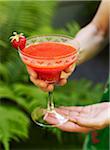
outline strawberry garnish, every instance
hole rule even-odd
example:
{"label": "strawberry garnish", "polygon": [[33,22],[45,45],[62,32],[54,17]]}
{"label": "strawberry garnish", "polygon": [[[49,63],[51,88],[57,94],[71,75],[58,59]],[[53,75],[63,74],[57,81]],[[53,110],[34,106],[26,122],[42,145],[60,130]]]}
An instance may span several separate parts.
{"label": "strawberry garnish", "polygon": [[15,32],[13,32],[13,36],[10,37],[12,46],[16,49],[19,50],[17,49],[23,50],[21,49],[25,48],[26,43],[26,39],[24,35],[23,37],[23,33],[18,34]]}

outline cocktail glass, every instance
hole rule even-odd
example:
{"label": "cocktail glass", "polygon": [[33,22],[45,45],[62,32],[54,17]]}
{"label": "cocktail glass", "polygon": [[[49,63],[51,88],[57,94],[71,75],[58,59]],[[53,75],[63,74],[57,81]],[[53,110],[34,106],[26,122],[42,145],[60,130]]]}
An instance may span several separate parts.
{"label": "cocktail glass", "polygon": [[[73,47],[74,50],[72,52],[65,55],[53,57],[41,57],[43,56],[35,57],[28,54],[27,54],[21,50],[19,50],[19,53],[22,60],[27,67],[29,67],[34,70],[37,74],[38,79],[44,80],[46,82],[50,84],[57,84],[60,79],[61,73],[62,71],[68,67],[73,64],[75,65],[77,61],[78,57],[78,52],[79,46],[78,42],[70,37],[62,35],[47,35],[45,36],[37,36],[31,37],[27,39],[26,47],[29,47],[30,45],[34,45],[45,42],[51,42],[65,44],[65,45]],[[53,127],[61,125],[68,121],[68,116],[64,116],[58,113],[53,101],[53,94],[52,92],[48,92],[48,100],[46,108],[37,107],[32,113],[32,118],[35,123],[41,126],[49,127]],[[46,118],[50,116],[48,115],[53,115],[57,122],[55,125],[49,124],[47,121],[46,123]],[[45,48],[46,50],[46,47]],[[60,52],[60,49],[59,50]]]}

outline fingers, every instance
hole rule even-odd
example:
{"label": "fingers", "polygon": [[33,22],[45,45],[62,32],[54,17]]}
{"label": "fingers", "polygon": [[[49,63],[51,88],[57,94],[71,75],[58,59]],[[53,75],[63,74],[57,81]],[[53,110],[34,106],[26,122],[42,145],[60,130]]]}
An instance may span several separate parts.
{"label": "fingers", "polygon": [[70,109],[65,109],[65,107],[62,108],[62,107],[58,108],[55,109],[57,113],[61,114],[62,115],[67,117],[69,121],[76,123],[76,121],[75,117],[79,115],[79,111],[78,110]]}
{"label": "fingers", "polygon": [[69,119],[73,120],[71,121],[69,120],[63,124],[60,124],[59,126],[59,118],[57,118],[57,116],[53,113],[48,113],[48,115],[46,114],[45,118],[44,116],[45,121],[46,121],[50,124],[55,126],[60,129],[64,131],[71,132],[79,132],[86,133],[93,130],[91,129],[93,128],[85,127],[81,126],[75,123],[74,121],[74,117],[78,115],[78,112],[69,111],[68,109],[62,109],[56,108],[56,112],[61,115],[65,117],[66,118],[68,118],[68,113],[69,115]]}
{"label": "fingers", "polygon": [[61,74],[59,84],[60,86],[64,86],[67,82],[68,77],[70,76],[75,68],[75,66],[77,65],[73,64],[61,72]]}
{"label": "fingers", "polygon": [[[50,90],[50,92],[54,90],[54,85],[52,84],[47,84],[47,87],[41,87],[43,88],[39,87],[45,92],[49,92]],[[41,80],[40,79],[40,81],[41,81]]]}
{"label": "fingers", "polygon": [[82,111],[83,107],[79,106],[68,106],[64,107],[66,106],[61,106],[60,109],[69,110],[73,111],[80,112]]}
{"label": "fingers", "polygon": [[67,68],[66,69],[62,71],[61,76],[60,78],[63,79],[67,79],[71,74],[75,68],[75,66],[77,65],[73,64]]}
{"label": "fingers", "polygon": [[92,119],[94,118],[89,118],[91,117],[90,114],[88,118],[88,113],[83,113],[83,108],[85,107],[80,107],[74,106],[72,107],[61,107],[56,109],[56,110],[58,113],[63,115],[64,116],[68,116],[69,121],[75,123],[80,126],[84,127],[93,128],[96,126],[96,121]]}
{"label": "fingers", "polygon": [[29,67],[27,67],[27,70],[30,76],[30,79],[33,83],[44,91],[47,92],[55,90],[54,89],[54,85],[46,83],[45,81],[37,79],[37,73],[34,71]]}
{"label": "fingers", "polygon": [[59,82],[60,87],[61,86],[64,86],[67,82],[67,80],[65,79],[61,79]]}
{"label": "fingers", "polygon": [[104,129],[102,128],[106,127],[106,123],[105,125],[102,119],[91,118],[87,118],[81,117],[83,118],[77,118],[76,124],[77,123],[79,125],[84,127],[88,127],[96,130],[97,128],[97,130],[100,129]]}
{"label": "fingers", "polygon": [[[30,76],[30,79],[33,83],[44,91],[46,92],[51,91],[55,90],[54,89],[54,85],[52,84],[47,84],[45,81],[37,79],[37,73],[29,67],[27,67],[27,70]],[[72,64],[72,65],[63,71],[62,71],[61,75],[61,79],[59,80],[59,84],[60,86],[64,86],[67,82],[67,79],[71,74],[75,67],[76,66]]]}
{"label": "fingers", "polygon": [[67,109],[64,108],[66,107],[62,108],[60,107],[55,109],[57,113],[62,114],[60,115],[66,116],[70,119],[68,120],[71,120],[75,122],[76,122],[76,119],[75,121],[74,116],[76,116],[80,113],[78,112],[73,110]]}
{"label": "fingers", "polygon": [[[55,90],[54,89],[54,85],[50,84],[47,84],[45,81],[37,79],[37,73],[29,67],[27,67],[27,70],[30,76],[30,79],[33,83],[44,91],[46,92],[51,91]],[[67,82],[67,79],[71,74],[75,67],[75,63],[74,66],[72,63],[72,65],[63,71],[62,70],[61,76],[61,80],[60,78],[59,84],[60,86],[64,86]]]}
{"label": "fingers", "polygon": [[[73,118],[74,118],[73,122],[75,119],[75,123],[79,125],[79,126],[93,128],[96,124],[95,118],[92,118],[91,113],[89,110],[88,112],[88,107],[90,111],[91,110],[92,111],[92,109],[89,108],[93,108],[89,106],[83,107],[71,106],[73,107],[62,107],[62,109],[69,110],[73,112],[71,113],[70,114],[70,118],[71,122]],[[74,115],[73,111],[74,113],[74,111],[78,113],[75,115]]]}
{"label": "fingers", "polygon": [[59,124],[59,121],[56,117],[54,113],[46,113],[44,117],[44,120],[50,124],[52,125],[56,125]]}
{"label": "fingers", "polygon": [[76,132],[87,133],[93,129],[82,127],[81,127],[78,125],[72,122],[69,121],[60,126],[58,126],[58,128],[64,131],[69,132]]}
{"label": "fingers", "polygon": [[76,64],[73,64],[71,65],[67,68],[63,71],[67,73],[72,73],[74,70],[76,66]]}
{"label": "fingers", "polygon": [[63,71],[61,73],[60,79],[66,79],[71,75],[70,71],[69,73],[67,73]]}
{"label": "fingers", "polygon": [[70,66],[63,71],[67,73],[73,72],[72,71],[73,65]]}
{"label": "fingers", "polygon": [[77,116],[74,118],[76,119],[76,123],[81,126],[85,127],[89,127],[93,128],[95,125],[96,120],[95,122],[95,120],[87,117],[86,119],[83,115],[83,117]]}
{"label": "fingers", "polygon": [[82,127],[94,129],[101,129],[105,127],[106,125],[103,118],[105,117],[103,117],[101,118],[96,116],[97,113],[94,112],[96,112],[95,109],[92,108],[94,108],[92,104],[91,106],[81,107],[60,107],[59,109],[61,114],[61,112],[65,113],[63,114],[68,113],[69,119],[69,121],[73,122]]}
{"label": "fingers", "polygon": [[47,83],[42,80],[36,79],[32,76],[30,76],[30,80],[37,86],[41,88],[46,88],[47,87]]}
{"label": "fingers", "polygon": [[56,108],[55,107],[55,111],[60,114],[64,116],[68,116],[69,115],[69,111],[64,109]]}
{"label": "fingers", "polygon": [[72,122],[68,121],[65,123],[61,125],[57,125],[59,124],[59,121],[54,117],[55,116],[51,114],[50,116],[49,114],[49,116],[45,118],[45,122],[46,120],[49,124],[54,125],[58,128],[62,130],[62,131],[71,132],[79,132],[86,133],[92,130],[91,128],[80,127],[80,126]]}
{"label": "fingers", "polygon": [[37,79],[32,76],[30,76],[30,79],[33,83],[44,91],[46,92],[53,91],[54,87],[54,85],[52,84],[47,84],[45,81]]}
{"label": "fingers", "polygon": [[27,67],[27,70],[30,76],[34,77],[32,78],[37,78],[37,73],[29,67]]}

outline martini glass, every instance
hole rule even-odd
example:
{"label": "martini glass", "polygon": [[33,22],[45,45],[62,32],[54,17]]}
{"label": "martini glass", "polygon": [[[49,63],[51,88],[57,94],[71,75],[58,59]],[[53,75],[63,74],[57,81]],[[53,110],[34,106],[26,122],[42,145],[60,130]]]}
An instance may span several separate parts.
{"label": "martini glass", "polygon": [[[19,50],[19,53],[22,60],[26,65],[28,67],[29,67],[34,70],[37,74],[37,78],[43,80],[49,84],[56,84],[56,86],[59,80],[60,80],[61,72],[68,67],[73,64],[75,65],[77,61],[78,57],[78,52],[79,46],[77,41],[70,37],[62,35],[48,35],[44,36],[37,36],[31,37],[27,39],[26,48],[27,48],[32,45],[33,46],[38,44],[47,43],[57,43],[63,45],[67,46],[65,47],[69,47],[73,48],[73,52],[72,50],[70,53],[58,56],[51,56],[51,54],[50,53],[50,57],[42,56],[34,56],[25,52],[21,50]],[[33,111],[31,115],[34,122],[38,125],[45,127],[55,127],[63,124],[69,120],[68,116],[64,116],[61,114],[59,114],[55,108],[55,107],[53,99],[53,92],[48,92],[48,99],[47,106],[43,108],[42,107],[38,107]],[[49,115],[52,115],[57,121],[57,123],[55,125],[49,124],[46,120]],[[45,44],[45,48],[46,50],[46,46]],[[33,49],[30,50],[33,51]],[[60,49],[59,50],[60,52]],[[66,52],[66,49],[65,50]]]}

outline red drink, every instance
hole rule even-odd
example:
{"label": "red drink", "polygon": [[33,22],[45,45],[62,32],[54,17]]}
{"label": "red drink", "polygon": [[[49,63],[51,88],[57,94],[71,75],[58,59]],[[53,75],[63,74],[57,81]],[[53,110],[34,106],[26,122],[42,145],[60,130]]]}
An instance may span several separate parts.
{"label": "red drink", "polygon": [[33,44],[32,44],[23,49],[20,53],[21,57],[23,61],[27,66],[32,68],[38,74],[38,78],[50,82],[48,83],[53,83],[58,82],[58,81],[60,77],[61,71],[65,69],[70,65],[73,63],[76,63],[77,57],[77,50],[72,46],[67,44],[55,42],[41,42],[43,43]]}
{"label": "red drink", "polygon": [[[76,40],[74,40],[70,37],[69,37],[62,35],[47,35],[45,36],[38,36],[32,37],[27,39],[26,47],[24,49],[20,50],[19,49],[19,53],[23,62],[29,67],[34,70],[37,74],[39,79],[47,81],[49,83],[56,83],[59,81],[61,72],[62,71],[68,67],[70,65],[74,63],[75,64],[77,60],[79,46]],[[35,123],[41,126],[45,126],[48,127],[52,126],[53,127],[58,125],[62,125],[63,123],[67,122],[69,118],[58,113],[54,108],[54,104],[53,99],[52,92],[48,92],[48,102],[46,110],[45,107],[41,108],[42,107],[37,107],[32,113],[32,118]],[[54,119],[58,121],[55,125],[51,125],[51,123],[47,124],[46,119],[50,114],[54,116]],[[46,112],[44,111],[45,109],[46,111]]]}

